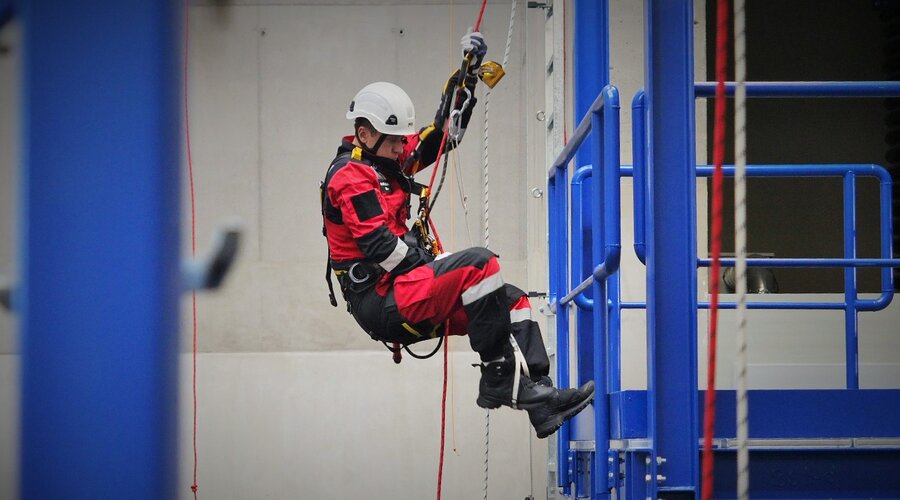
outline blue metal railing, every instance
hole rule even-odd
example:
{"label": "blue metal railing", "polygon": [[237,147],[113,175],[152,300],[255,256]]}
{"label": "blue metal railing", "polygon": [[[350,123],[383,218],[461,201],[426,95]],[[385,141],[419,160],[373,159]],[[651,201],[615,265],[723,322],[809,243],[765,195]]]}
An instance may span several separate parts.
{"label": "blue metal railing", "polygon": [[[633,177],[634,199],[634,251],[640,262],[647,263],[646,235],[651,221],[648,211],[649,189],[646,173],[649,143],[647,112],[643,90],[633,98],[633,167],[619,164],[618,96],[615,87],[606,86],[597,98],[548,172],[550,227],[550,306],[556,314],[559,387],[570,386],[569,304],[574,303],[581,311],[590,311],[593,319],[590,338],[578,328],[579,348],[591,347],[592,359],[579,358],[579,373],[584,371],[583,361],[590,362],[598,392],[595,402],[594,422],[596,462],[600,462],[609,444],[609,409],[606,394],[620,390],[619,358],[620,314],[623,309],[644,309],[647,302],[621,302],[617,272],[621,256],[620,177]],[[844,301],[830,302],[754,302],[747,305],[749,309],[845,310],[847,388],[858,389],[857,313],[884,309],[893,301],[894,289],[891,268],[900,266],[900,259],[892,259],[891,177],[882,166],[853,164],[849,165],[749,165],[746,174],[751,177],[840,177],[844,184],[843,258],[820,259],[782,258],[747,259],[748,267],[845,267]],[[844,82],[804,83],[753,83],[746,85],[749,97],[843,97],[900,95],[900,83],[882,82]],[[856,182],[857,177],[873,177],[879,182],[880,258],[858,258],[856,252]],[[881,268],[881,294],[875,299],[860,299],[855,270],[872,267]],[[569,443],[571,435],[567,424],[559,434],[560,464],[568,454],[569,467],[559,466],[560,485],[579,484]],[[575,169],[570,182],[568,165],[590,135],[590,165]],[[602,492],[616,485],[593,464],[593,491]],[[714,84],[697,83],[696,97],[710,96],[714,91]],[[712,166],[697,166],[694,174],[699,177],[712,176]],[[710,259],[696,258],[697,268],[710,266]],[[590,257],[581,254],[587,239],[591,245]],[[721,309],[735,309],[735,302],[719,303]],[[734,166],[724,166],[724,175],[733,176]],[[734,266],[734,259],[722,259],[723,267]],[[697,308],[709,308],[709,302],[697,302]],[[726,91],[733,95],[733,85],[726,85]],[[593,307],[599,303],[608,307]]]}
{"label": "blue metal railing", "polygon": [[[892,302],[894,291],[892,267],[900,267],[900,259],[893,259],[892,241],[893,233],[891,213],[891,176],[885,169],[876,165],[747,165],[747,177],[842,177],[844,184],[844,258],[816,259],[747,259],[747,265],[753,267],[845,267],[844,302],[782,302],[748,303],[748,309],[786,309],[845,310],[846,362],[846,382],[849,389],[858,389],[857,312],[882,310]],[[849,97],[883,97],[900,95],[900,82],[754,82],[746,84],[747,97],[822,98]],[[632,101],[633,114],[634,180],[634,249],[639,261],[646,262],[646,200],[648,188],[645,181],[647,150],[646,137],[647,123],[644,91],[639,91]],[[862,176],[875,177],[879,182],[880,240],[880,259],[859,259],[856,254],[856,178]],[[881,267],[881,295],[875,299],[859,299],[856,269],[862,267]],[[695,84],[696,98],[713,97],[715,92],[715,82],[704,82]],[[697,166],[696,176],[707,177],[712,175],[713,168],[709,166]],[[622,309],[646,308],[645,302],[620,303]],[[733,97],[735,88],[734,83],[726,83],[726,94]],[[734,166],[724,166],[723,171],[726,176],[734,176]],[[734,309],[737,304],[727,302],[718,304],[721,309]],[[734,259],[721,259],[723,267],[734,266]],[[698,267],[710,266],[710,259],[698,259]],[[700,302],[697,307],[708,308],[709,302]]]}
{"label": "blue metal railing", "polygon": [[[810,82],[770,82],[761,81],[757,82],[746,82],[745,87],[747,97],[784,98],[847,98],[870,97],[888,97],[900,95],[900,82],[884,81],[832,81]],[[695,97],[700,98],[715,97],[716,82],[696,82],[695,87]],[[735,83],[726,81],[725,88],[726,96],[733,97],[735,90]]]}
{"label": "blue metal railing", "polygon": [[[605,304],[607,295],[606,280],[618,270],[621,254],[619,148],[619,92],[614,86],[605,86],[579,124],[569,142],[557,157],[548,173],[550,234],[549,253],[552,264],[550,270],[550,308],[556,313],[557,339],[557,383],[559,387],[569,387],[569,321],[567,305],[574,300],[584,304],[590,299],[577,297],[592,284],[593,299]],[[602,231],[592,236],[592,258],[595,265],[590,277],[573,290],[569,290],[566,268],[568,257],[568,164],[590,135],[592,150],[592,162],[600,174],[593,178],[591,221],[602,221]],[[595,450],[609,449],[607,384],[608,376],[606,359],[608,342],[605,337],[608,318],[607,307],[593,308],[593,377],[598,393],[594,405]],[[568,451],[569,429],[568,423],[561,430],[559,436],[561,464]],[[594,474],[593,487],[604,492],[607,488],[607,474]],[[579,184],[593,171],[591,167],[584,167],[576,172],[573,182]],[[560,465],[559,472],[561,486],[569,484],[568,472]],[[581,203],[581,191],[573,190],[573,203]],[[573,227],[573,237],[580,236],[580,231]],[[580,238],[577,245],[573,242],[573,250],[582,246]],[[573,258],[573,267],[580,267]]]}

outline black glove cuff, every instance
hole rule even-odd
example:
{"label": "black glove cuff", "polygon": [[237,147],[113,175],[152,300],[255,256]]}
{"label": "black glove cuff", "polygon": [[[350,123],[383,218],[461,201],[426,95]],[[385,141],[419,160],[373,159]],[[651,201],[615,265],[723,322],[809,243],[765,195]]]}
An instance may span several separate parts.
{"label": "black glove cuff", "polygon": [[476,99],[473,95],[470,100],[469,104],[463,112],[460,118],[460,128],[464,130],[466,129],[472,114],[474,107],[477,102],[477,97]]}

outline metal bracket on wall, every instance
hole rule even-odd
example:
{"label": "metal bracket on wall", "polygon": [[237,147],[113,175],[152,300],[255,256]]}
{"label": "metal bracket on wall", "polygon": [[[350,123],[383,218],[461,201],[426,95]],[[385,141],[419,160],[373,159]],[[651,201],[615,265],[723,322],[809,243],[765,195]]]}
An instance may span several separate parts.
{"label": "metal bracket on wall", "polygon": [[241,229],[238,223],[232,222],[221,225],[213,235],[213,245],[210,251],[206,256],[198,258],[189,258],[182,263],[182,274],[183,290],[216,289],[222,284],[236,257],[240,246]]}
{"label": "metal bracket on wall", "polygon": [[[209,290],[219,288],[232,266],[239,250],[241,233],[239,225],[235,223],[228,223],[219,227],[214,234],[212,248],[207,256],[199,258],[189,258],[183,262],[181,271],[182,281],[182,289],[187,290]],[[13,309],[13,300],[14,288],[0,275],[0,305],[9,312]]]}
{"label": "metal bracket on wall", "polygon": [[4,277],[0,276],[0,306],[1,304],[5,310],[12,311],[12,286],[8,283]]}

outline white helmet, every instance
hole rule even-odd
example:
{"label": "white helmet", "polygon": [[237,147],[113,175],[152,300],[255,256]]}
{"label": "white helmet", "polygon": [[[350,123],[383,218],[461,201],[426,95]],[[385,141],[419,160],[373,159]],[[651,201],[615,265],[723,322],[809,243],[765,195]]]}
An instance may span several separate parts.
{"label": "white helmet", "polygon": [[415,119],[414,105],[405,91],[395,84],[387,82],[375,82],[364,87],[357,93],[350,105],[345,118],[352,120],[362,117],[367,119],[378,132],[390,135],[407,135],[415,133],[414,123]]}

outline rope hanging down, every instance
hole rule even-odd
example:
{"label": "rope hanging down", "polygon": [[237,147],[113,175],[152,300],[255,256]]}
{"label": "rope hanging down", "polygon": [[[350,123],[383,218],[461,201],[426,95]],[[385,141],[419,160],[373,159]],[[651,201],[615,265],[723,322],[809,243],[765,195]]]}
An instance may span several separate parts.
{"label": "rope hanging down", "polygon": [[[484,93],[484,114],[482,162],[483,196],[483,206],[482,217],[484,246],[490,249],[490,231],[489,208],[490,193],[489,186],[489,119],[490,99],[493,89],[489,87]],[[488,500],[490,433],[490,410],[485,409],[485,436],[483,500]],[[515,20],[517,1],[511,1],[509,24],[504,54],[501,67],[506,68],[508,63]],[[529,463],[531,463],[531,453],[529,453]],[[531,442],[529,437],[529,448]]]}
{"label": "rope hanging down", "polygon": [[748,420],[747,379],[746,306],[746,260],[747,256],[746,233],[746,81],[745,19],[744,0],[734,0],[734,46],[736,91],[735,96],[735,194],[734,198],[735,210],[735,242],[736,262],[735,266],[737,303],[736,319],[737,323],[737,349],[736,360],[737,368],[736,393],[737,405],[736,412],[738,453],[737,454],[737,499],[747,500],[749,487]]}
{"label": "rope hanging down", "polygon": [[[490,99],[492,92],[492,88],[488,88],[485,92],[484,99],[484,127],[482,164],[483,168],[483,210],[482,215],[484,243],[485,247],[490,248],[489,207],[489,117]],[[511,6],[508,32],[503,60],[500,67],[506,68],[509,58],[512,36],[514,25],[517,1],[513,0]]]}
{"label": "rope hanging down", "polygon": [[[191,150],[189,109],[188,100],[188,69],[189,25],[189,2],[184,0],[184,36],[183,75],[184,97],[183,102],[185,117],[186,151],[189,177],[191,206],[191,245],[192,257],[196,255],[196,218],[194,184]],[[193,481],[190,487],[195,500],[197,499],[198,486],[197,481],[198,458],[197,443],[197,314],[196,290],[192,290],[192,322],[193,326],[192,343],[192,384],[193,406]]]}
{"label": "rope hanging down", "polygon": [[712,500],[714,472],[712,445],[715,426],[715,386],[717,329],[718,321],[718,302],[722,228],[722,193],[726,111],[725,100],[725,81],[727,77],[728,28],[729,15],[728,10],[728,0],[717,0],[716,75],[717,82],[715,98],[714,134],[713,154],[714,170],[712,186],[712,207],[710,247],[712,262],[709,278],[711,299],[710,305],[707,384],[705,396],[703,461],[702,474],[702,500]]}
{"label": "rope hanging down", "polygon": [[[441,428],[440,441],[439,464],[437,482],[437,500],[441,499],[446,427],[446,407],[448,360],[448,343],[445,342],[443,352],[443,380],[441,410]],[[444,125],[444,132],[435,163],[435,167],[429,182],[428,191],[431,192],[440,162],[450,129],[450,120]],[[436,249],[439,253],[443,251],[439,236],[428,214],[430,210],[426,200],[424,207],[424,215],[420,209],[420,221],[423,214],[429,224],[434,235]],[[468,72],[471,61],[471,56],[467,56],[463,61],[458,80],[458,86],[463,87],[465,80],[465,76]],[[487,1],[482,0],[481,9],[473,31],[479,31]],[[454,92],[450,108],[451,110],[455,109],[458,92]]]}

